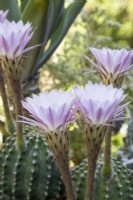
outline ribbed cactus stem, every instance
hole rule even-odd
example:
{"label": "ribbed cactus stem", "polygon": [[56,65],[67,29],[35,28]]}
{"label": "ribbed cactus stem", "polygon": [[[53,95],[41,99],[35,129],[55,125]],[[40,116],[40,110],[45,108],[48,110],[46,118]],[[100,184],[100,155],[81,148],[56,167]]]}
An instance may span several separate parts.
{"label": "ribbed cactus stem", "polygon": [[63,195],[65,191],[64,189],[64,185],[61,180],[59,171],[55,165],[55,161],[52,154],[49,150],[48,146],[44,137],[40,132],[34,132],[34,130],[28,129],[24,131],[24,135],[26,143],[24,151],[19,152],[16,148],[16,137],[15,135],[8,137],[3,145],[2,149],[0,152],[0,200],[8,199],[13,200],[13,199],[20,200],[48,200],[55,199],[53,200],[59,199],[60,195]]}
{"label": "ribbed cactus stem", "polygon": [[3,136],[3,138],[5,138],[9,136],[10,134],[7,130],[3,121],[0,120],[0,131],[2,132]]}
{"label": "ribbed cactus stem", "polygon": [[111,137],[112,133],[111,135],[112,132],[110,131],[106,134],[105,138],[105,142],[104,157],[104,163],[103,174],[105,177],[109,177],[111,173]]}
{"label": "ribbed cactus stem", "polygon": [[9,107],[7,96],[6,91],[4,77],[2,67],[0,64],[0,91],[3,104],[5,114],[6,120],[7,129],[9,132],[8,136],[11,132],[12,134],[15,130],[15,127],[13,121]]}
{"label": "ribbed cactus stem", "polygon": [[[103,157],[100,157],[97,162],[97,165],[95,175],[95,183],[93,196],[93,200],[132,200],[133,198],[133,187],[132,189],[133,181],[131,171],[126,167],[122,164],[122,162],[117,160],[113,158],[111,161],[112,165],[112,172],[111,176],[107,178],[103,176],[103,170],[104,164]],[[77,165],[75,169],[73,172],[73,177],[76,193],[77,191],[77,200],[87,200],[85,196],[86,183],[87,163],[88,163],[86,158],[78,167]]]}

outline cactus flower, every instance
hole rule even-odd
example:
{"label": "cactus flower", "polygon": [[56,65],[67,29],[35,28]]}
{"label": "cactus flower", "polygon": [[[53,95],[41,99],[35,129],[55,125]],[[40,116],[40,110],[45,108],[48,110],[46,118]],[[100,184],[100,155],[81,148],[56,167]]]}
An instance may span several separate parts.
{"label": "cactus flower", "polygon": [[64,131],[66,130],[68,125],[75,119],[74,115],[76,111],[76,98],[72,96],[72,92],[70,91],[62,91],[61,89],[58,91],[53,91],[53,90],[48,93],[46,92],[41,92],[39,96],[35,95],[31,98],[30,97],[26,98],[26,101],[22,101],[22,103],[23,107],[29,111],[33,119],[23,117],[27,122],[28,123],[34,126],[38,126],[42,128],[44,128],[45,132],[55,132]]}
{"label": "cactus flower", "polygon": [[[3,23],[0,23],[0,61],[7,80],[8,88],[9,88],[13,95],[15,105],[16,115],[16,121],[18,121],[18,115],[22,115],[22,106],[20,101],[21,99],[21,85],[22,65],[22,58],[23,54],[30,50],[34,48],[35,46],[28,48],[26,48],[26,46],[32,37],[33,34],[31,25],[28,21],[25,25],[21,20],[17,22],[13,21],[9,22],[6,18]],[[18,147],[21,151],[23,147],[24,146],[23,135],[23,128],[21,123],[17,123],[16,125],[17,141]]]}
{"label": "cactus flower", "polygon": [[4,12],[3,10],[0,10],[0,23],[3,23],[5,20],[7,16],[8,12],[8,10]]}
{"label": "cactus flower", "polygon": [[74,200],[75,198],[71,176],[69,169],[69,160],[68,155],[69,149],[68,130],[69,126],[75,121],[74,113],[75,115],[78,105],[78,100],[72,95],[72,91],[62,91],[61,89],[58,91],[51,91],[48,93],[44,92],[39,95],[40,96],[35,95],[34,94],[32,98],[26,98],[26,102],[22,101],[22,104],[24,108],[30,112],[32,119],[24,117],[22,117],[22,118],[27,121],[23,121],[34,126],[38,126],[44,129],[45,133],[49,146],[55,157],[58,166],[62,176],[62,178],[65,184],[68,198],[66,199],[72,199]]}
{"label": "cactus flower", "polygon": [[125,49],[118,50],[114,50],[106,48],[101,49],[91,48],[90,49],[90,50],[94,56],[97,62],[97,64],[95,63],[87,57],[86,58],[94,65],[95,65],[101,76],[104,83],[105,84],[107,85],[111,83],[115,85],[116,86],[120,86],[121,83],[124,77],[127,73],[132,67],[133,65],[131,64],[133,56],[133,52],[132,51],[128,51]]}
{"label": "cactus flower", "polygon": [[125,108],[127,104],[119,105],[124,99],[126,96],[123,91],[122,89],[113,88],[113,86],[111,85],[106,86],[101,83],[99,84],[92,84],[90,81],[89,83],[85,85],[85,89],[83,89],[79,86],[75,88],[74,89],[76,96],[80,98],[80,109],[82,112],[84,116],[86,121],[91,125],[98,125],[96,126],[102,125],[106,125],[119,120],[122,118],[121,115],[123,112],[123,108]]}
{"label": "cactus flower", "polygon": [[32,48],[34,48],[35,47],[26,48],[26,46],[32,37],[33,34],[31,25],[28,21],[26,24],[23,24],[23,22],[21,20],[17,22],[11,21],[13,22],[8,22],[10,21],[6,20],[2,23],[0,23],[0,57],[4,57],[4,56],[8,58],[13,60],[18,57],[23,55],[24,53],[28,51]]}
{"label": "cactus flower", "polygon": [[[0,61],[2,65],[4,71],[6,75],[7,79],[10,79],[12,83],[9,84],[12,85],[13,85],[15,81],[16,83],[20,81],[21,80],[22,72],[22,57],[25,53],[38,46],[40,45],[30,46],[32,47],[26,47],[26,46],[31,39],[33,35],[33,33],[31,23],[27,22],[25,25],[21,20],[17,22],[14,21],[10,22],[7,20],[6,20],[2,23],[0,23]],[[12,86],[15,87],[17,86]]]}
{"label": "cactus flower", "polygon": [[80,112],[81,110],[81,116],[82,116],[85,123],[84,137],[85,137],[88,160],[88,164],[87,185],[86,199],[93,199],[94,180],[97,160],[101,145],[105,135],[110,134],[110,125],[115,121],[122,119],[123,109],[126,107],[127,103],[120,105],[125,98],[126,96],[123,91],[122,89],[115,88],[111,85],[106,86],[101,83],[99,84],[92,84],[90,81],[89,83],[85,85],[85,90],[80,87],[74,88],[74,91],[76,95],[80,100],[79,107]]}

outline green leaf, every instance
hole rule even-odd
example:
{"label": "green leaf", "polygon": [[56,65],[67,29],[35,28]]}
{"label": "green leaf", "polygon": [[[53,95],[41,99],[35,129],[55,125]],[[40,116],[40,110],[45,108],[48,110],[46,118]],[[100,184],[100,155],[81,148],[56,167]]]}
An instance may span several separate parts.
{"label": "green leaf", "polygon": [[47,42],[51,36],[52,33],[57,26],[60,19],[61,19],[64,9],[64,0],[49,0],[48,12],[47,17],[45,31],[44,36],[43,45],[41,49],[40,53],[37,60],[36,61],[35,66],[38,61],[40,57],[43,53],[45,46],[47,43]]}
{"label": "green leaf", "polygon": [[87,0],[78,0],[70,4],[68,8],[66,8],[64,12],[61,20],[59,25],[53,34],[52,33],[51,42],[49,48],[44,52],[41,58],[37,64],[33,72],[34,75],[38,70],[49,58],[58,46],[64,37],[71,25],[75,19],[76,17],[79,13],[84,5],[86,1]]}
{"label": "green leaf", "polygon": [[46,29],[45,33],[44,42],[47,42],[50,37],[50,36],[52,32],[55,28],[57,25],[63,13],[64,7],[64,0],[49,0],[49,5],[47,19]]}
{"label": "green leaf", "polygon": [[0,10],[9,10],[8,17],[6,17],[10,20],[19,21],[21,18],[21,14],[20,10],[18,6],[18,4],[16,0],[0,0]]}
{"label": "green leaf", "polygon": [[21,0],[21,11],[22,13],[25,8],[29,0]]}
{"label": "green leaf", "polygon": [[[46,19],[48,8],[49,1],[47,0],[29,0],[23,12],[23,16],[22,17],[24,22],[30,21],[32,23],[33,29],[34,30],[35,30],[34,34],[31,40],[28,45],[28,47],[33,46],[37,44],[41,44],[43,43],[44,35],[45,31]],[[32,72],[34,66],[36,62],[38,56],[42,47],[40,47],[42,46],[38,47],[28,53],[26,58],[24,59],[23,66],[23,75],[22,80],[23,82],[27,80]]]}

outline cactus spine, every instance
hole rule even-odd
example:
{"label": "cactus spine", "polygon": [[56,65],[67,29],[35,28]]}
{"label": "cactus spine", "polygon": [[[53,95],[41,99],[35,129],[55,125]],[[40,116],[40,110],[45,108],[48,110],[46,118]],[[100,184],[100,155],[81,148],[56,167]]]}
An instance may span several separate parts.
{"label": "cactus spine", "polygon": [[[96,172],[95,181],[94,196],[94,200],[132,200],[133,198],[133,179],[131,173],[126,167],[122,165],[122,163],[116,160],[112,160],[112,172],[111,176],[105,179],[105,177],[103,175],[103,161],[102,159],[98,161]],[[85,160],[78,166],[77,166],[73,172],[73,179],[77,195],[77,200],[81,200],[85,199],[86,182],[87,168],[87,160]]]}
{"label": "cactus spine", "polygon": [[21,153],[17,151],[16,146],[16,139],[12,136],[8,137],[0,153],[0,200],[41,200],[48,199],[46,200],[55,199],[60,196],[60,192],[62,185],[61,179],[60,178],[60,174],[56,166],[54,161],[53,156],[49,150],[45,139],[43,135],[37,134],[29,134],[25,135],[26,146],[25,150],[21,152]]}

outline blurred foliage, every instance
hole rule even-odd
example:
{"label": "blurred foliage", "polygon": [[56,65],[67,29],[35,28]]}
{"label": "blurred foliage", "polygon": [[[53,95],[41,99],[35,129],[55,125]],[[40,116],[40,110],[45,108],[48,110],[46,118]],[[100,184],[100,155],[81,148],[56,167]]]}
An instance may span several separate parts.
{"label": "blurred foliage", "polygon": [[39,91],[38,88],[38,71],[49,59],[63,39],[70,27],[86,2],[86,0],[73,0],[72,2],[63,0],[4,0],[0,0],[0,10],[9,10],[8,17],[9,20],[13,20],[17,21],[22,19],[25,24],[27,21],[31,22],[34,33],[32,38],[26,47],[29,47],[40,44],[38,47],[33,49],[26,54],[23,58],[22,66],[23,70],[21,81],[23,90],[23,96],[28,96]]}
{"label": "blurred foliage", "polygon": [[[94,59],[89,50],[89,47],[94,47],[99,48],[106,47],[119,49],[122,48],[131,49],[133,46],[133,21],[130,19],[133,19],[133,11],[132,13],[133,1],[131,0],[122,0],[115,1],[101,0],[99,1],[95,0],[91,1],[91,0],[87,2],[84,8],[72,26],[64,40],[52,57],[43,68],[40,72],[40,90],[48,89],[46,90],[63,87],[61,88],[67,89],[76,84],[84,84],[90,80],[96,82],[100,81],[98,74],[88,70],[94,70],[96,69],[84,58],[84,54],[88,56],[92,59]],[[84,156],[84,143],[82,135],[79,131],[77,124],[77,127],[73,130],[71,138],[72,154],[72,158],[74,162],[80,162]],[[133,96],[132,77],[132,72],[130,72],[130,75],[126,77],[123,86],[127,93],[129,93],[127,100],[131,100]],[[112,141],[113,145],[113,153],[115,154],[119,147],[119,146],[123,145],[122,140],[122,136],[120,132],[118,135],[114,136]],[[132,104],[130,109],[133,109]]]}
{"label": "blurred foliage", "polygon": [[72,148],[70,150],[71,159],[75,165],[81,163],[81,162],[86,156],[85,151],[86,153],[86,149],[84,148],[86,148],[84,140],[83,128],[81,124],[75,124],[73,128],[73,130],[71,130],[70,139],[70,145]]}
{"label": "blurred foliage", "polygon": [[[21,79],[22,87],[22,98],[29,96],[33,93],[39,93],[38,84],[39,75],[38,70],[44,65],[54,52],[55,50],[62,41],[67,32],[77,16],[85,4],[87,0],[73,0],[72,2],[63,0],[4,0],[0,0],[0,10],[8,10],[9,12],[7,17],[9,21],[16,21],[21,20],[25,23],[29,21],[32,25],[33,31],[34,33],[29,43],[27,44],[27,48],[35,45],[39,45],[31,51],[27,52],[26,56],[23,57],[22,67],[23,71]],[[9,104],[14,106],[14,104],[10,90],[10,87],[7,83],[7,89]],[[15,109],[11,108],[14,116]],[[1,113],[3,117],[3,114],[0,109],[0,119],[1,117]],[[6,120],[4,122],[6,125]]]}
{"label": "blurred foliage", "polygon": [[[130,8],[133,4],[131,0],[121,2],[120,0],[116,2],[112,1],[102,0],[104,1],[89,1],[86,5],[77,19],[71,28],[69,32],[64,41],[53,56],[45,66],[41,72],[40,88],[57,88],[62,87],[67,88],[74,84],[83,84],[90,80],[99,81],[100,79],[96,73],[89,73],[88,69],[94,69],[84,57],[83,55],[87,55],[93,58],[89,51],[89,47],[93,46],[97,48],[107,47],[112,48],[125,48],[130,49],[133,45],[132,38],[133,40],[133,30],[131,18],[133,14]],[[45,75],[49,80],[45,81]],[[127,80],[128,83],[130,78],[129,76]]]}
{"label": "blurred foliage", "polygon": [[117,155],[116,154],[120,149],[121,151],[121,146],[125,145],[124,144],[123,139],[124,141],[125,135],[123,134],[120,133],[122,132],[118,132],[118,134],[114,135],[112,138],[112,151],[113,155]]}

